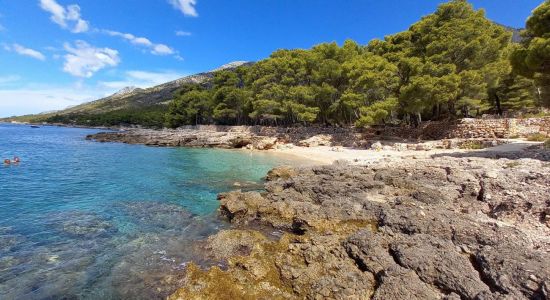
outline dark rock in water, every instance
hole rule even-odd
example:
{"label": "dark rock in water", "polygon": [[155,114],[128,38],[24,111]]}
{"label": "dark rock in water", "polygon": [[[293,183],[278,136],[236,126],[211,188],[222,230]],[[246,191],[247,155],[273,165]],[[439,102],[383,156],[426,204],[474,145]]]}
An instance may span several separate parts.
{"label": "dark rock in water", "polygon": [[4,253],[8,253],[9,252],[14,248],[21,244],[26,240],[25,236],[16,233],[9,227],[3,227],[1,228],[0,229],[0,257],[2,257]]}
{"label": "dark rock in water", "polygon": [[550,210],[550,165],[543,161],[532,159],[510,160],[506,159],[437,157],[432,159],[377,163],[367,167],[340,165],[294,169],[280,168],[272,171],[265,185],[266,192],[228,192],[220,195],[220,214],[236,225],[249,227],[255,224],[264,224],[287,232],[279,240],[271,241],[256,231],[228,230],[220,232],[206,241],[204,255],[225,262],[224,269],[215,267],[205,271],[192,264],[188,267],[183,286],[170,299],[236,298],[273,299],[548,299],[550,283],[550,224],[547,217]]}
{"label": "dark rock in water", "polygon": [[93,212],[78,212],[70,211],[68,212],[63,212],[52,215],[49,221],[57,230],[64,233],[75,237],[90,238],[105,236],[111,235],[117,231],[117,228],[107,219]]}
{"label": "dark rock in water", "polygon": [[297,175],[297,173],[295,169],[289,166],[281,166],[273,169],[269,171],[266,177],[267,182],[268,181],[273,181],[279,179],[288,179],[292,177]]}
{"label": "dark rock in water", "polygon": [[204,251],[201,243],[197,241],[210,235],[213,229],[208,227],[218,225],[218,220],[207,218],[203,219],[194,218],[192,223],[187,226],[184,232],[175,230],[164,230],[158,233],[149,233],[137,235],[134,239],[129,240],[117,247],[122,253],[126,253],[113,267],[108,278],[104,278],[102,284],[114,288],[114,294],[105,298],[146,300],[153,299],[165,299],[184,283],[186,266],[189,261],[194,261],[203,266],[212,266],[213,262],[201,255]]}
{"label": "dark rock in water", "polygon": [[138,223],[156,227],[163,230],[170,229],[178,229],[180,230],[193,222],[193,214],[189,212],[180,206],[166,203],[149,201],[129,201],[120,203],[119,207],[123,209],[126,213]]}

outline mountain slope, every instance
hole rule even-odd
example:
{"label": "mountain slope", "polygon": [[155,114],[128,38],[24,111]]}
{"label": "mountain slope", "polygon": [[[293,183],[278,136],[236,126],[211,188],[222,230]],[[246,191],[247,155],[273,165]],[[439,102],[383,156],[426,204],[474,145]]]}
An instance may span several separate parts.
{"label": "mountain slope", "polygon": [[231,69],[251,63],[239,61],[230,63],[222,66],[214,70],[184,77],[179,79],[146,89],[131,87],[126,88],[108,97],[76,106],[60,111],[55,112],[56,115],[79,114],[98,114],[123,109],[136,109],[159,104],[167,104],[172,98],[174,92],[184,84],[191,83],[202,83],[213,77],[215,72],[226,69]]}

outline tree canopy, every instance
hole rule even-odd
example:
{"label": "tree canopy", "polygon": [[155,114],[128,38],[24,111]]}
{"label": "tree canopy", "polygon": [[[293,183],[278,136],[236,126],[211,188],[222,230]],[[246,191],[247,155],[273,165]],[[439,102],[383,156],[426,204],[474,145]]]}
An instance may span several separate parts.
{"label": "tree canopy", "polygon": [[526,28],[522,34],[523,38],[522,47],[517,48],[513,53],[511,58],[514,69],[517,73],[527,77],[535,79],[539,101],[545,105],[550,107],[550,1],[546,0],[540,6],[535,9],[530,17],[527,21]]}
{"label": "tree canopy", "polygon": [[166,126],[175,127],[186,124],[227,124],[231,125],[250,124],[275,125],[314,124],[347,126],[351,125],[362,126],[401,122],[418,123],[426,119],[478,116],[483,113],[502,113],[540,105],[539,92],[541,79],[548,75],[550,59],[549,28],[550,6],[548,0],[536,10],[528,22],[523,44],[518,46],[511,43],[512,33],[502,26],[487,19],[483,10],[476,10],[465,0],[453,0],[440,6],[434,13],[424,17],[405,31],[376,40],[364,46],[348,39],[341,47],[335,43],[326,43],[315,46],[311,49],[277,50],[268,58],[252,65],[217,72],[213,79],[202,85],[185,85],[175,96],[166,115]]}

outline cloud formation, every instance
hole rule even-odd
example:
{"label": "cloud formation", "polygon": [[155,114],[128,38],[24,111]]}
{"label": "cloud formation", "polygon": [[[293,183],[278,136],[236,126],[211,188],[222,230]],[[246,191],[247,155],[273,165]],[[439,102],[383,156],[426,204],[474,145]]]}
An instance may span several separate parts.
{"label": "cloud formation", "polygon": [[141,88],[146,88],[154,86],[175,80],[183,77],[186,75],[180,73],[171,71],[159,72],[154,72],[135,70],[125,72],[125,78],[119,81],[104,81],[99,83],[100,87],[104,87],[119,90],[126,87],[133,86]]}
{"label": "cloud formation", "polygon": [[40,0],[40,7],[51,14],[50,19],[55,23],[61,26],[62,28],[67,29],[74,33],[78,33],[85,32],[89,30],[89,22],[81,18],[80,11],[80,7],[75,4],[65,7],[57,3],[56,0]]}
{"label": "cloud formation", "polygon": [[169,3],[175,8],[179,10],[186,16],[194,17],[198,17],[198,14],[196,10],[195,6],[197,2],[196,0],[168,0]]}
{"label": "cloud formation", "polygon": [[152,42],[147,38],[143,37],[138,37],[132,34],[109,30],[103,30],[103,32],[111,36],[121,37],[126,40],[135,45],[141,46],[149,48],[150,52],[155,55],[169,55],[174,54],[177,52],[168,46],[163,44],[156,44]]}
{"label": "cloud formation", "polygon": [[29,57],[43,61],[47,58],[40,52],[36,50],[28,48],[16,43],[15,43],[11,45],[4,45],[4,49],[8,51],[12,51],[20,55],[21,55]]}
{"label": "cloud formation", "polygon": [[159,45],[155,45],[152,51],[150,52],[156,55],[168,55],[176,53],[174,51],[174,50],[167,46],[162,44],[157,44]]}
{"label": "cloud formation", "polygon": [[68,43],[64,43],[64,49],[69,53],[64,56],[65,60],[63,70],[72,75],[77,77],[90,78],[98,71],[104,68],[117,66],[120,62],[118,51],[110,48],[96,48],[83,41],[76,41],[74,46]]}
{"label": "cloud formation", "polygon": [[176,36],[191,36],[192,34],[191,32],[178,30],[178,31],[175,32]]}
{"label": "cloud formation", "polygon": [[[40,0],[40,7],[51,14],[50,20],[59,25],[63,28],[71,30],[74,33],[79,33],[88,31],[90,28],[89,22],[82,19],[79,6],[75,4],[64,7],[54,0]],[[139,37],[132,34],[111,30],[94,29],[94,31],[99,32],[124,39],[135,45],[145,47],[149,49],[149,53],[162,56],[169,55],[175,55],[176,59],[180,59],[181,58],[174,49],[164,44],[159,44],[153,43],[150,39],[143,37]]]}

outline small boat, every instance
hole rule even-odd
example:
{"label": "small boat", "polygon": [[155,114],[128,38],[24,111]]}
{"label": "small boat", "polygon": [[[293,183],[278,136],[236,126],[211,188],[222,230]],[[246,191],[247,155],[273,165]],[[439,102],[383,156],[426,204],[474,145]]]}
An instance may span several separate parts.
{"label": "small boat", "polygon": [[34,128],[40,128],[40,127],[36,125],[32,125],[29,127]]}

